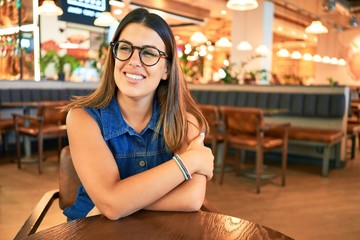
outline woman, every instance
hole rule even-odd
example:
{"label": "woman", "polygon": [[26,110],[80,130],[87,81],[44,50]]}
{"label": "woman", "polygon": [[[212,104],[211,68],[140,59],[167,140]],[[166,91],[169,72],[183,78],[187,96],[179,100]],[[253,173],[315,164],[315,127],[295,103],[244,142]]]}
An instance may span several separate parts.
{"label": "woman", "polygon": [[69,110],[67,120],[68,138],[74,165],[82,184],[79,189],[76,202],[63,211],[69,220],[101,213],[110,219],[119,219],[142,209],[172,211],[194,211],[199,210],[204,200],[207,180],[211,179],[213,170],[213,156],[210,149],[203,145],[204,133],[209,130],[206,121],[191,96],[181,72],[178,60],[175,40],[170,28],[162,18],[143,9],[136,9],[128,14],[120,23],[114,35],[106,60],[100,86],[94,93],[86,97],[79,97],[63,109]]}

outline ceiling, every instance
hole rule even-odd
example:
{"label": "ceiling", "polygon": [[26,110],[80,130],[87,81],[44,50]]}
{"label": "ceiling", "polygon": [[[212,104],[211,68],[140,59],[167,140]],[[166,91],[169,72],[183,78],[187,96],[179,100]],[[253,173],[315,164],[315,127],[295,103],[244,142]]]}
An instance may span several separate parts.
{"label": "ceiling", "polygon": [[[336,0],[306,0],[263,0],[273,2],[275,7],[274,32],[274,43],[279,42],[291,42],[312,41],[312,38],[307,39],[303,39],[304,30],[312,21],[319,17],[323,23],[328,27],[329,31],[339,31],[340,27],[343,32],[353,28],[349,23],[350,18],[355,15],[360,23],[360,0],[337,0],[333,11],[328,11],[325,3]],[[202,31],[210,41],[215,42],[222,36],[227,36],[231,39],[231,34],[232,24],[231,20],[232,16],[232,10],[227,9],[226,4],[227,0],[140,0],[136,0],[132,1],[126,0],[125,1],[135,5],[148,7],[165,11],[171,14],[164,17],[172,27],[174,34],[180,36],[185,42],[189,41],[190,36],[196,31]],[[289,31],[276,31],[276,29],[284,25],[288,26]],[[227,14],[222,14],[221,10],[226,10]],[[292,29],[296,29],[297,34],[293,34]],[[247,14],[251,14],[250,10]]]}

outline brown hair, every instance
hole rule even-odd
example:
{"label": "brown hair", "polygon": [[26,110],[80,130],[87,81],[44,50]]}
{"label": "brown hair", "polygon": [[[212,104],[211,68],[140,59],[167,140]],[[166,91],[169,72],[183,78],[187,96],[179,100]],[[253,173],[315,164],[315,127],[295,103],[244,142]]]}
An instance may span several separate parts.
{"label": "brown hair", "polygon": [[[128,13],[121,21],[116,31],[112,40],[117,41],[121,33],[126,26],[131,23],[140,23],[156,31],[163,41],[166,47],[165,51],[168,57],[167,60],[170,73],[166,81],[161,81],[156,91],[156,95],[159,101],[160,107],[160,115],[157,127],[157,132],[160,132],[162,126],[167,146],[173,151],[178,150],[183,142],[188,140],[187,135],[189,122],[187,117],[187,113],[192,114],[197,120],[199,124],[199,129],[208,133],[208,125],[204,117],[192,97],[185,80],[178,60],[176,44],[173,34],[168,24],[159,16],[149,12],[145,9],[139,8]],[[112,53],[112,47],[109,47],[99,87],[91,95],[75,97],[69,104],[62,108],[65,112],[74,107],[85,107],[102,108],[108,105],[117,90],[113,73],[114,71],[115,59]]]}

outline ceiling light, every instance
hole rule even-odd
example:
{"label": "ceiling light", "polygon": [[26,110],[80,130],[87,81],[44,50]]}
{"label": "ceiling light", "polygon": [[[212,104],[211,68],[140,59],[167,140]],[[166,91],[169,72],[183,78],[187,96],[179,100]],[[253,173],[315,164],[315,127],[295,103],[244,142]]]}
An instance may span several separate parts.
{"label": "ceiling light", "polygon": [[330,64],[337,65],[338,63],[338,59],[336,57],[332,57],[330,60]]}
{"label": "ceiling light", "polygon": [[314,34],[319,34],[328,33],[328,29],[323,25],[322,25],[321,21],[317,20],[316,21],[312,21],[311,25],[309,25],[309,26],[305,28],[305,32],[307,33]]}
{"label": "ceiling light", "polygon": [[293,53],[292,51],[291,58],[292,59],[301,59],[302,57],[301,53],[298,51],[294,51]]}
{"label": "ceiling light", "polygon": [[207,42],[207,38],[206,37],[203,33],[198,31],[199,32],[194,32],[190,38],[190,41],[195,45],[201,44]]}
{"label": "ceiling light", "polygon": [[330,57],[329,56],[325,56],[323,57],[321,62],[324,63],[330,63],[331,61]]}
{"label": "ceiling light", "polygon": [[322,60],[321,56],[317,54],[313,56],[313,61],[316,62],[321,62]]}
{"label": "ceiling light", "polygon": [[266,56],[270,55],[270,51],[268,47],[266,45],[262,44],[260,45],[255,49],[255,53],[261,56]]}
{"label": "ceiling light", "polygon": [[230,42],[228,38],[224,37],[222,37],[214,44],[218,47],[223,47],[228,48],[232,47],[232,43]]}
{"label": "ceiling light", "polygon": [[357,27],[358,26],[358,22],[357,19],[355,15],[353,15],[349,22],[350,25],[354,27]]}
{"label": "ceiling light", "polygon": [[305,53],[302,58],[304,61],[311,61],[313,58],[311,54],[309,53]]}
{"label": "ceiling light", "polygon": [[94,24],[94,25],[104,27],[108,27],[112,25],[117,22],[117,19],[112,16],[110,12],[102,12],[99,17],[95,19]]}
{"label": "ceiling light", "polygon": [[242,41],[237,45],[237,49],[241,51],[249,51],[253,49],[252,45],[247,41]]}
{"label": "ceiling light", "polygon": [[282,48],[277,52],[277,56],[282,57],[289,57],[290,55],[289,51],[287,50],[288,49]]}
{"label": "ceiling light", "polygon": [[338,65],[342,66],[346,65],[346,61],[342,58],[341,57],[338,61]]}
{"label": "ceiling light", "polygon": [[240,11],[245,11],[254,9],[258,7],[258,2],[255,0],[229,0],[226,6],[230,9]]}
{"label": "ceiling light", "polygon": [[55,4],[53,0],[44,0],[42,4],[38,9],[38,13],[39,15],[48,16],[59,16],[63,14],[63,10]]}

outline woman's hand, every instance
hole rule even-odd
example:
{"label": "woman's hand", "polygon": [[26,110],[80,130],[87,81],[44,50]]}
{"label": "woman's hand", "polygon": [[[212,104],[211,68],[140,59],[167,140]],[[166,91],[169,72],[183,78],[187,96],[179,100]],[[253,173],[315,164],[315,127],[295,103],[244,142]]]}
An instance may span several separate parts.
{"label": "woman's hand", "polygon": [[207,180],[211,179],[213,175],[214,163],[214,157],[210,148],[206,147],[203,142],[205,135],[204,133],[200,133],[195,139],[191,141],[187,148],[180,156],[183,161],[184,161],[186,166],[191,173],[196,173],[201,174],[206,176]]}

